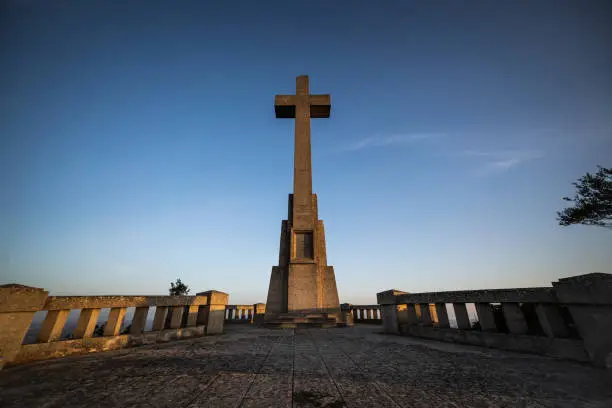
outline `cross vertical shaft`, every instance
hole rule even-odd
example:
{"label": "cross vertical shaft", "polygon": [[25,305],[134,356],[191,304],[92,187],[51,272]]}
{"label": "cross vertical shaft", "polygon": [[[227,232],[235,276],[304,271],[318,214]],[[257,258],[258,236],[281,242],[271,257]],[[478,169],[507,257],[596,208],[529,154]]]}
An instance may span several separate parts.
{"label": "cross vertical shaft", "polygon": [[312,207],[312,174],[311,151],[310,112],[310,106],[308,98],[309,94],[309,82],[307,76],[301,76],[296,78],[295,119],[294,180],[293,223],[294,230],[312,230],[314,226]]}
{"label": "cross vertical shaft", "polygon": [[296,95],[276,95],[275,100],[275,109],[277,118],[295,118],[294,178],[294,192],[292,218],[293,229],[300,231],[310,231],[314,229],[315,219],[313,215],[312,194],[311,134],[310,129],[310,118],[328,118],[330,114],[330,95],[310,95],[309,90],[309,82],[307,75],[296,77]]}

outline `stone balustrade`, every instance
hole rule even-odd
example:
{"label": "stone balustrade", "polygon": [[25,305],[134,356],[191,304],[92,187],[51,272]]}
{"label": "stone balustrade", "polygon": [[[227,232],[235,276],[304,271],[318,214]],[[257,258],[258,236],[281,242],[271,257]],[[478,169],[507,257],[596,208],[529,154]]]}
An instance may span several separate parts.
{"label": "stone balustrade", "polygon": [[382,324],[382,311],[380,305],[355,305],[347,303],[341,305],[342,311],[347,311],[351,315],[353,323],[378,324]]}
{"label": "stone balustrade", "polygon": [[225,323],[241,323],[258,324],[263,322],[265,311],[265,303],[255,303],[257,304],[237,305],[226,305],[225,310]]}
{"label": "stone balustrade", "polygon": [[431,339],[547,355],[580,361],[588,361],[599,367],[612,367],[612,274],[593,273],[561,279],[549,287],[416,293],[393,290],[377,293],[377,301],[382,308],[384,330],[388,333],[409,335]]}
{"label": "stone balustrade", "polygon": [[[355,323],[382,324],[382,313],[380,305],[354,305],[346,303],[341,305],[342,319],[343,323],[350,326]],[[262,303],[257,304],[235,305],[227,305],[225,312],[225,323],[232,324],[237,323],[256,324],[263,323],[266,308],[266,304]]]}
{"label": "stone balustrade", "polygon": [[[0,368],[6,364],[15,364],[44,359],[148,344],[223,332],[224,315],[229,295],[215,290],[198,293],[194,296],[48,296],[48,292],[42,289],[13,284],[0,286]],[[35,344],[23,344],[25,335],[32,324],[35,312],[46,311]],[[79,310],[79,317],[70,339],[61,339],[69,315],[72,310]],[[102,309],[109,309],[108,316],[100,333],[96,335],[95,331]],[[128,308],[134,308],[130,326],[122,331]],[[151,330],[145,330],[150,315],[152,319]]]}

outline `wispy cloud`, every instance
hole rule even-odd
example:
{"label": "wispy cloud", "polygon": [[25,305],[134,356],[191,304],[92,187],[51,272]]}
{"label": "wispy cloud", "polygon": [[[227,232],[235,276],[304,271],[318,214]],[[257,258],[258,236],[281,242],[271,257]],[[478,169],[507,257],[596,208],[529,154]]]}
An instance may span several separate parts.
{"label": "wispy cloud", "polygon": [[343,150],[353,151],[379,147],[393,146],[397,145],[408,144],[431,139],[438,138],[445,135],[438,133],[410,133],[408,134],[397,134],[385,136],[380,136],[370,137],[360,140],[345,147]]}
{"label": "wispy cloud", "polygon": [[516,167],[528,161],[538,159],[543,157],[543,152],[535,150],[509,150],[493,151],[471,150],[466,150],[459,152],[459,156],[471,157],[478,162],[479,166],[474,173],[481,175],[486,175],[504,172]]}

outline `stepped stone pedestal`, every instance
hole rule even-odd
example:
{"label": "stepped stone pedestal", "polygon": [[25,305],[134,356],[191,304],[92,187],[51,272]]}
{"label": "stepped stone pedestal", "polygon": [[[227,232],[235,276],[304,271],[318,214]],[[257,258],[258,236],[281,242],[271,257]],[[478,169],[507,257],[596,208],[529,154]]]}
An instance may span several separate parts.
{"label": "stepped stone pedestal", "polygon": [[275,99],[276,118],[295,118],[294,182],[294,193],[289,195],[288,206],[288,219],[282,221],[280,242],[279,265],[272,268],[264,320],[266,324],[282,327],[299,327],[305,325],[323,327],[334,325],[340,321],[340,307],[333,266],[327,266],[324,226],[323,221],[318,219],[318,211],[317,196],[312,193],[312,176],[310,130],[310,118],[329,118],[331,105],[329,95],[309,95],[308,76],[299,76],[296,81],[296,95],[278,95]]}

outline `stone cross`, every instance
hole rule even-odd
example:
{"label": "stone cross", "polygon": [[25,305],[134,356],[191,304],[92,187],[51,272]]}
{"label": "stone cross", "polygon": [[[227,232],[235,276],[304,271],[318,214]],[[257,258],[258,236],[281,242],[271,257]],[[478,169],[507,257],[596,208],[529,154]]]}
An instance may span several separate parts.
{"label": "stone cross", "polygon": [[330,95],[309,95],[309,83],[308,76],[303,75],[296,78],[296,95],[275,95],[275,110],[277,118],[295,118],[294,178],[293,219],[293,229],[303,231],[310,231],[314,230],[315,217],[313,211],[311,149],[310,118],[330,118]]}
{"label": "stone cross", "polygon": [[278,265],[272,267],[264,320],[267,324],[288,327],[306,322],[315,325],[336,325],[340,318],[340,308],[333,266],[327,264],[324,223],[318,217],[318,200],[312,189],[312,178],[310,118],[329,118],[331,108],[329,95],[310,95],[307,76],[298,76],[296,82],[296,95],[276,95],[275,100],[276,118],[295,118],[294,175],[294,188],[288,199],[288,219],[282,221]]}

